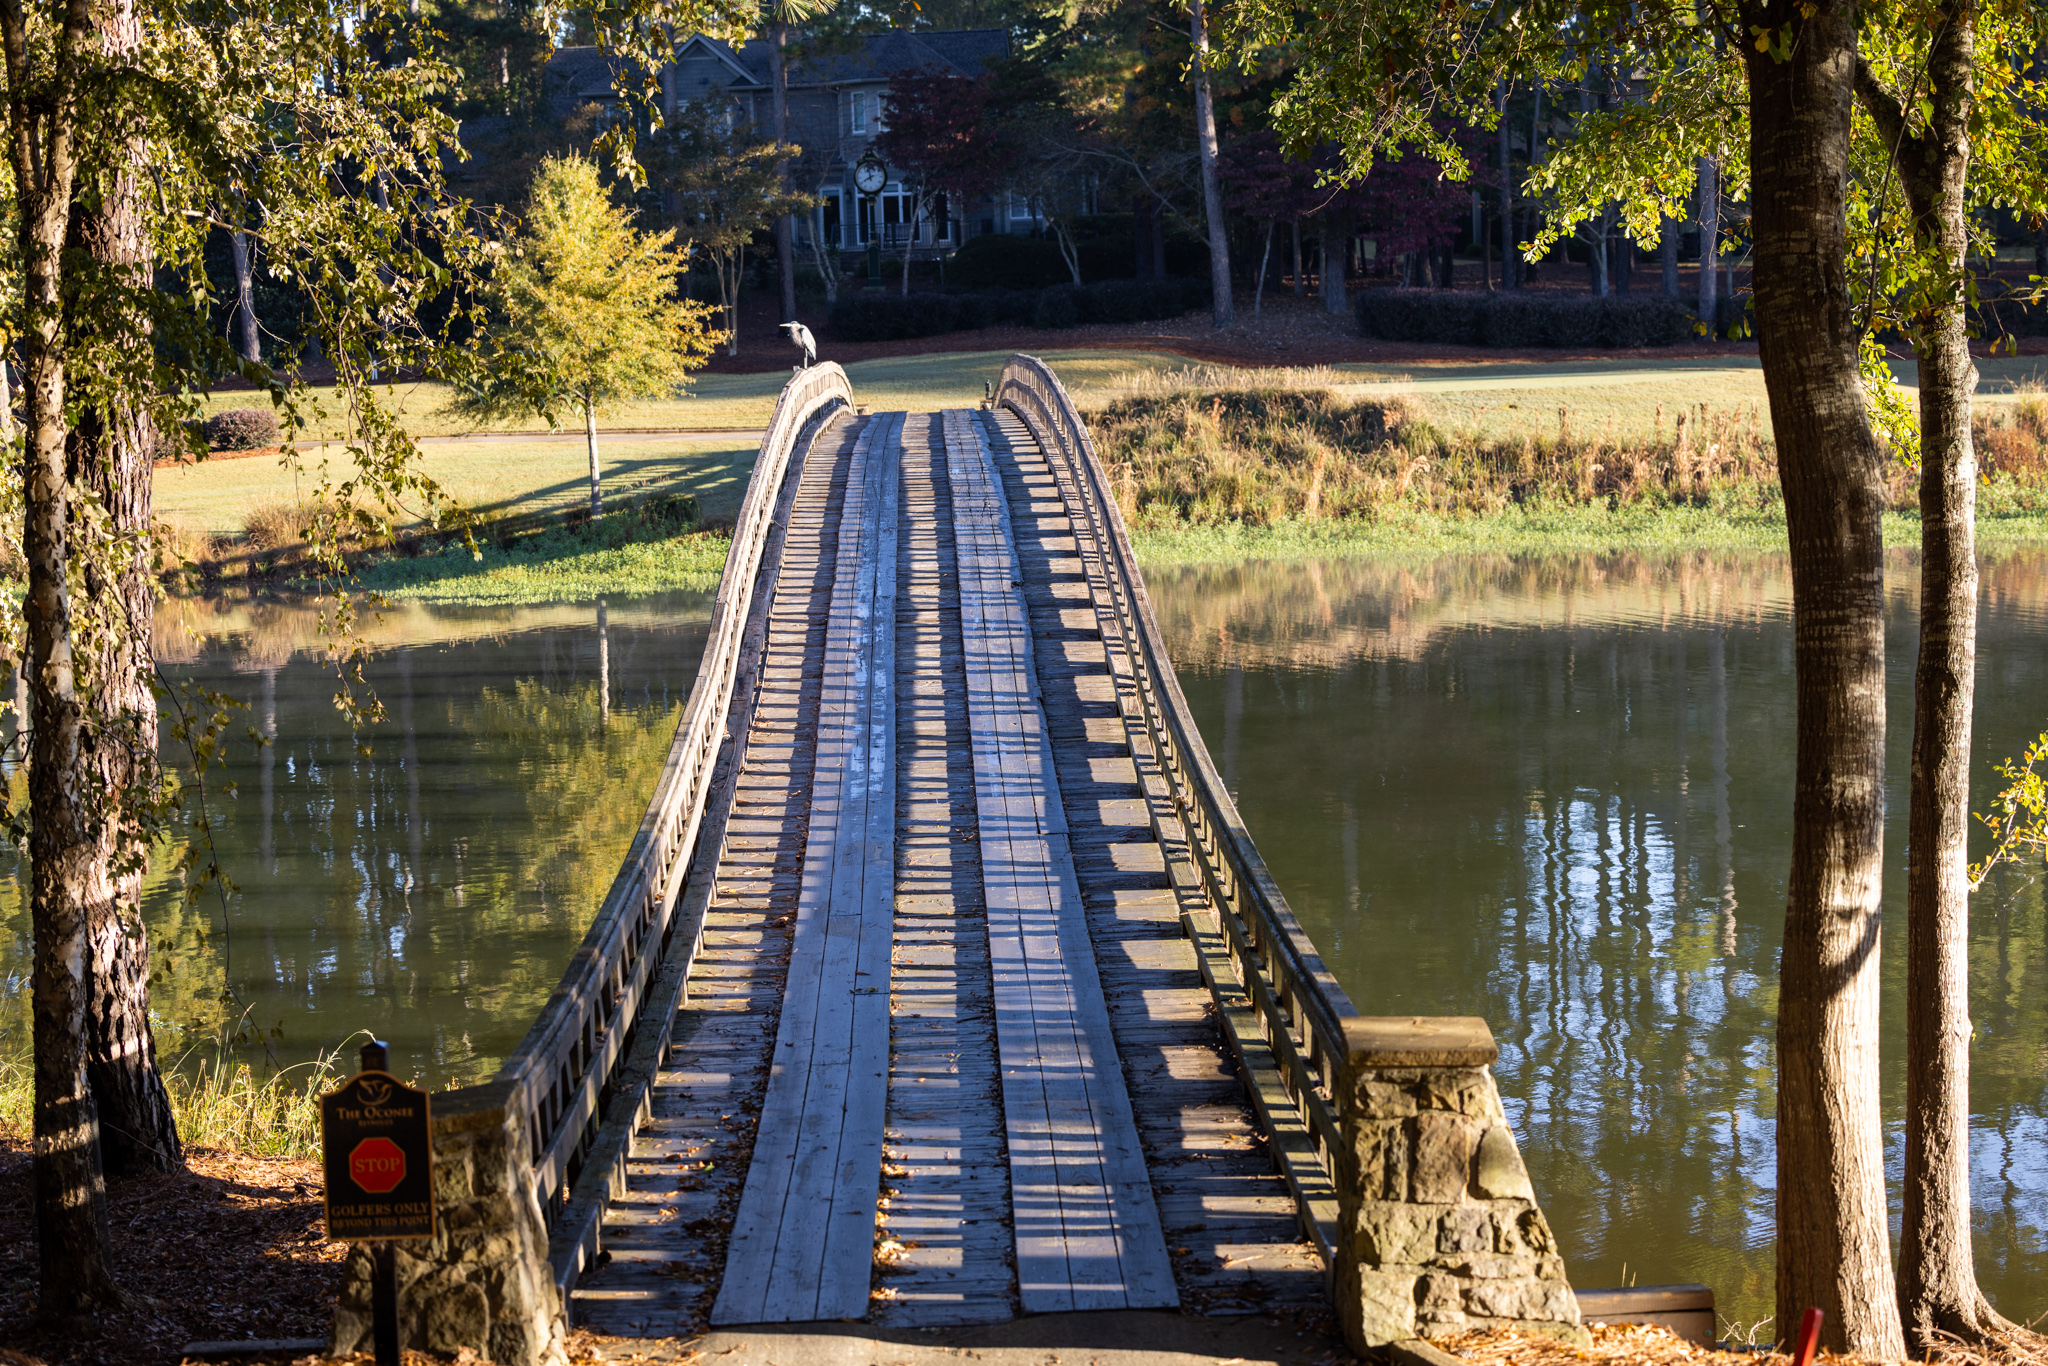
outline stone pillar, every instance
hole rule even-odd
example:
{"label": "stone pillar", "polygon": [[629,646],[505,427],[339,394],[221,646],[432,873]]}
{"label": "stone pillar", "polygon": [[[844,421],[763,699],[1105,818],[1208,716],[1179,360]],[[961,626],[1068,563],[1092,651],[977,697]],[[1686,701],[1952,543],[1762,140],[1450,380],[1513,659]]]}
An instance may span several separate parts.
{"label": "stone pillar", "polygon": [[[548,1261],[548,1235],[533,1193],[530,1145],[507,1082],[435,1094],[431,1100],[437,1232],[432,1240],[395,1243],[402,1348],[451,1355],[466,1347],[499,1366],[561,1366],[565,1333],[563,1314]],[[351,1251],[335,1316],[333,1355],[369,1349],[371,1329],[371,1258],[359,1244]]]}
{"label": "stone pillar", "polygon": [[1343,1021],[1347,1057],[1339,1095],[1337,1306],[1347,1339],[1360,1354],[1403,1339],[1447,1335],[1473,1328],[1506,1327],[1584,1342],[1587,1336],[1554,1239],[1536,1200],[1489,1069],[1498,1052],[1485,1020],[1470,1017],[1356,1018]]}

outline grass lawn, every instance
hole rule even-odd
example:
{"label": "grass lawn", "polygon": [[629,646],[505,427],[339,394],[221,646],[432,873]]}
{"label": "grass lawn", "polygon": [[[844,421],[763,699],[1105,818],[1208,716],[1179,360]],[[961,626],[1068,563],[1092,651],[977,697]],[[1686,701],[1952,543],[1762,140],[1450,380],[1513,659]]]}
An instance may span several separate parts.
{"label": "grass lawn", "polygon": [[[1757,407],[1761,429],[1768,431],[1768,415],[1759,361],[1743,357],[1676,358],[1637,354],[1588,361],[1429,362],[1397,367],[1345,363],[1331,368],[1356,395],[1382,389],[1416,394],[1443,425],[1478,427],[1493,436],[1556,432],[1560,408],[1571,409],[1574,428],[1583,435],[1611,429],[1617,437],[1651,433],[1660,405],[1669,423],[1680,406],[1704,404],[1722,411]],[[857,400],[879,410],[929,411],[978,403],[984,382],[997,379],[1008,351],[964,351],[857,362],[847,367]],[[606,428],[754,429],[766,425],[787,371],[758,374],[699,376],[686,397],[631,405],[603,420]],[[1164,352],[1049,349],[1042,355],[1084,405],[1093,391],[1125,374],[1189,369],[1184,359]],[[445,413],[448,386],[425,382],[395,386],[383,392],[420,438],[458,435],[478,429]],[[1997,404],[2019,384],[2048,381],[2048,360],[2023,357],[1979,360],[1980,396]],[[253,396],[243,391],[207,400],[208,413],[249,405]],[[542,432],[545,426],[536,419],[499,425],[485,430]],[[1893,366],[1904,386],[1915,387],[1918,367],[1905,360]],[[331,413],[320,434],[339,439],[344,429]],[[338,410],[330,393],[324,406]]]}
{"label": "grass lawn", "polygon": [[[517,507],[521,512],[542,513],[586,505],[588,493],[587,456],[581,435],[569,439],[493,440],[429,445],[424,448],[424,469],[465,506],[483,516],[496,516]],[[600,438],[604,493],[609,501],[649,493],[681,492],[696,495],[703,518],[732,518],[737,512],[757,448],[751,440],[620,437]],[[156,471],[155,504],[158,514],[191,532],[225,535],[241,533],[247,515],[257,507],[308,498],[320,482],[318,450],[305,453],[306,472],[296,474],[277,459],[262,457],[214,461]],[[347,456],[337,451],[330,456],[337,477],[348,472]]]}
{"label": "grass lawn", "polygon": [[[1563,408],[1578,436],[1645,437],[1687,404],[1746,415],[1754,404],[1761,433],[1770,425],[1759,364],[1742,357],[1676,358],[1638,355],[1588,361],[1341,365],[1327,372],[1347,398],[1380,392],[1414,394],[1441,426],[1475,428],[1490,436],[1557,432]],[[1255,530],[1142,532],[1135,538],[1147,563],[1340,553],[1429,554],[1462,549],[1600,549],[1628,544],[1733,548],[1782,544],[1782,524],[1720,522],[1686,510],[1614,513],[1581,509],[1538,517],[1516,514],[1476,521],[1427,517],[1403,524],[1335,524]],[[541,540],[488,554],[483,564],[452,556],[392,562],[369,571],[368,584],[404,597],[485,602],[581,599],[602,592],[706,587],[724,553],[716,537],[697,536],[649,546],[593,547],[553,534]],[[585,454],[578,434],[427,443],[424,467],[463,504],[488,517],[513,510],[538,514],[582,505],[587,495]],[[600,440],[607,497],[618,501],[644,493],[691,493],[705,519],[730,519],[737,511],[756,447],[750,435],[670,437],[619,433]],[[232,536],[257,507],[294,501],[317,485],[320,452],[312,447],[302,476],[261,456],[157,471],[156,509],[189,532]],[[974,406],[1009,353],[977,351],[865,361],[848,367],[857,400],[882,411]],[[685,399],[634,406],[608,420],[614,428],[755,429],[766,422],[787,372],[701,377]],[[1073,350],[1044,353],[1084,408],[1115,392],[1119,378],[1140,376],[1206,386],[1255,387],[1258,371],[1216,371],[1165,353]],[[446,387],[419,383],[391,391],[420,437],[448,437],[462,430],[442,413]],[[2039,358],[1980,360],[1980,401],[1993,406],[2048,375]],[[2048,535],[2041,517],[1984,526],[1985,540],[2039,541]],[[1894,542],[1917,542],[1917,525],[1895,517],[1887,529]],[[214,400],[212,409],[246,405],[243,393]],[[1900,381],[1911,387],[1916,367],[1899,364]]]}
{"label": "grass lawn", "polygon": [[[1010,351],[976,351],[862,361],[847,367],[857,401],[881,411],[928,411],[978,404],[984,382],[997,379]],[[788,371],[746,375],[706,375],[695,378],[686,397],[629,405],[601,420],[605,428],[755,429],[766,425]],[[477,430],[545,432],[545,424],[535,418],[482,428],[444,412],[450,390],[445,384],[422,382],[390,386],[379,397],[405,416],[415,437],[458,435]],[[1186,362],[1165,353],[1074,350],[1048,352],[1043,356],[1072,388],[1090,385],[1129,371],[1177,368]],[[262,403],[262,398],[245,390],[213,396],[203,407],[208,414]],[[338,440],[345,432],[331,390],[322,402],[329,415],[317,433]]]}

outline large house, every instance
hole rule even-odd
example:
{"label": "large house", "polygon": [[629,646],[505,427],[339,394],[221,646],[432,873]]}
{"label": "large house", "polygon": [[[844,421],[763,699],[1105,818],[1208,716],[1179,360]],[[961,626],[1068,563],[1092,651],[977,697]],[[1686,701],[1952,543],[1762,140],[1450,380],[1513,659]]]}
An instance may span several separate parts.
{"label": "large house", "polygon": [[[790,60],[787,70],[791,139],[806,150],[798,169],[823,202],[798,229],[807,246],[811,236],[846,250],[859,250],[875,240],[900,249],[913,226],[914,200],[892,171],[882,192],[870,199],[854,190],[853,169],[882,129],[889,81],[897,71],[930,69],[974,79],[1009,51],[1006,32],[998,29],[892,32],[865,36],[854,51]],[[693,99],[726,100],[765,134],[773,125],[768,43],[757,39],[738,47],[700,35],[683,42],[660,76],[664,114]],[[928,219],[914,224],[918,247],[944,250],[973,235],[1030,229],[1034,218],[1027,200],[1007,196],[973,205],[934,204]],[[557,51],[546,69],[548,98],[559,114],[594,103],[605,110],[619,106],[612,65],[595,47],[568,47]]]}

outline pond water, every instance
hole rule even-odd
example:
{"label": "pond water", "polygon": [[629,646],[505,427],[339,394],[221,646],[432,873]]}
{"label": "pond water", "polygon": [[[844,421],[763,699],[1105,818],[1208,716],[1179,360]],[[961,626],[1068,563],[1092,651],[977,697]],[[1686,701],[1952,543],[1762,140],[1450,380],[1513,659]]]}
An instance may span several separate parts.
{"label": "pond water", "polygon": [[[1497,1076],[1540,1194],[1580,1285],[1704,1280],[1739,1324],[1771,1313],[1775,976],[1787,860],[1792,741],[1789,579],[1777,557],[1452,558],[1412,566],[1351,559],[1153,572],[1150,585],[1189,699],[1226,780],[1299,917],[1364,1012],[1482,1015],[1502,1046]],[[392,1043],[396,1065],[437,1087],[486,1077],[521,1038],[579,940],[635,830],[693,677],[708,621],[709,597],[690,593],[587,607],[440,609],[407,604],[363,626],[367,679],[387,712],[357,740],[340,713],[314,608],[172,601],[158,629],[165,674],[247,701],[234,726],[275,738],[267,747],[239,741],[209,789],[220,857],[236,889],[190,900],[161,858],[145,898],[158,972],[153,997],[167,1057],[206,1055],[223,1022],[248,1025],[243,1060],[289,1065],[371,1029]],[[1998,875],[1976,899],[1973,1173],[1981,1280],[2003,1312],[2027,1320],[2048,1311],[2048,913],[2041,877]],[[1976,750],[1980,809],[1993,762],[2048,726],[2048,555],[2029,552],[1986,564]],[[1885,1089],[1895,1179],[1902,1105],[1904,791],[1915,602],[1913,567],[1901,557],[1890,587],[1893,725]],[[0,855],[1,1057],[26,1050],[29,929],[12,855]]]}
{"label": "pond water", "polygon": [[[695,674],[709,620],[709,595],[672,593],[599,608],[441,609],[403,604],[362,625],[366,678],[386,716],[357,735],[334,704],[337,682],[315,608],[178,601],[164,603],[157,630],[163,672],[248,703],[233,719],[229,765],[208,778],[218,857],[235,890],[208,888],[188,903],[184,881],[160,857],[144,897],[156,968],[152,1002],[164,1056],[209,1059],[222,1024],[247,1026],[235,1056],[259,1066],[296,1063],[368,1029],[392,1044],[393,1067],[437,1087],[482,1079],[518,1044],[579,943],[640,821]],[[19,985],[31,949],[19,869],[10,853],[0,877],[0,972]],[[14,990],[0,1045],[8,1056],[27,1048],[26,990]],[[251,727],[274,741],[259,748],[245,738]]]}
{"label": "pond water", "polygon": [[[1775,977],[1788,858],[1793,742],[1790,583],[1782,557],[1466,558],[1406,566],[1346,560],[1154,572],[1149,583],[1181,680],[1219,769],[1295,911],[1363,1013],[1483,1015],[1502,1048],[1496,1074],[1539,1193],[1579,1285],[1704,1281],[1717,1291],[1723,1318],[1746,1324],[1772,1314]],[[2040,876],[1996,876],[1974,900],[1973,1188],[1980,1279],[2001,1311],[2024,1322],[2048,1312],[2048,923]],[[1985,565],[1976,739],[1976,810],[1993,789],[1991,765],[2048,727],[2048,554],[2026,553]],[[1889,581],[1890,756],[1884,1082],[1895,1204],[1901,1150],[1904,826],[1917,570],[1901,555]]]}

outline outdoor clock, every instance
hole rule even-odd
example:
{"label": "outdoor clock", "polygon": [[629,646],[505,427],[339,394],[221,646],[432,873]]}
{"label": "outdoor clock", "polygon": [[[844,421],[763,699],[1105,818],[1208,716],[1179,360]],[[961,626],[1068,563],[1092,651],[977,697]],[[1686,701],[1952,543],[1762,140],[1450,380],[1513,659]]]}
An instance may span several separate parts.
{"label": "outdoor clock", "polygon": [[855,186],[859,192],[869,195],[878,194],[885,186],[887,179],[887,170],[882,162],[870,155],[862,158],[856,165],[854,172]]}

